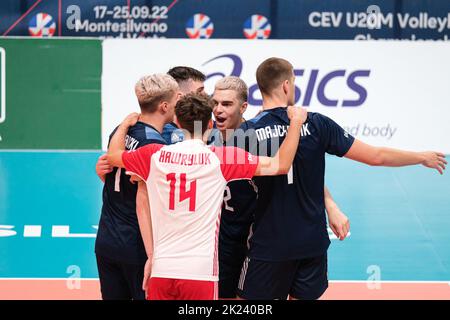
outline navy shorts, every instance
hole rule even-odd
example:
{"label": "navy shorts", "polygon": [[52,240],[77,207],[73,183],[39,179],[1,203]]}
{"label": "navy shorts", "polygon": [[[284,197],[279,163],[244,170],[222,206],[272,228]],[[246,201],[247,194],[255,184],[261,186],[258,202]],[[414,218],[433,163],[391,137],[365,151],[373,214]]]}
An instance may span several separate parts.
{"label": "navy shorts", "polygon": [[279,299],[284,300],[290,297],[303,300],[314,300],[321,297],[328,287],[327,260],[327,253],[317,257],[281,262],[263,261],[255,259],[247,258],[244,263],[238,285],[238,296],[244,299],[253,300],[268,300]]}
{"label": "navy shorts", "polygon": [[247,253],[247,249],[243,246],[225,246],[220,243],[219,248],[219,299],[231,299],[237,297],[237,289],[242,267]]}
{"label": "navy shorts", "polygon": [[145,264],[128,264],[110,259],[96,254],[102,298],[104,300],[145,300],[145,293],[142,289],[143,276]]}

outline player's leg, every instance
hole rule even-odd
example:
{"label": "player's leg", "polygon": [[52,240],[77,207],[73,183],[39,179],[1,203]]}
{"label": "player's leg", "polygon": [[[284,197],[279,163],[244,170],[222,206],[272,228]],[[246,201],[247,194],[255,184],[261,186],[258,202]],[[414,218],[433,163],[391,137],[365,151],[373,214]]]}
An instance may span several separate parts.
{"label": "player's leg", "polygon": [[102,297],[103,300],[128,300],[132,299],[132,297],[125,278],[124,277],[122,272],[120,263],[97,254],[96,257],[101,289]]}
{"label": "player's leg", "polygon": [[246,258],[242,269],[238,287],[238,296],[243,299],[250,300],[271,300],[278,299],[283,300],[287,299],[291,285],[297,270],[297,261],[286,261],[280,262],[264,261]]}
{"label": "player's leg", "polygon": [[290,291],[290,299],[311,300],[315,300],[320,298],[324,293],[328,287],[328,273],[327,252],[325,254],[317,257],[299,260],[299,263],[293,284]]}
{"label": "player's leg", "polygon": [[175,280],[175,284],[177,292],[178,293],[176,299],[179,300],[218,300],[218,283],[215,281],[187,280],[189,279],[178,279],[180,280]]}
{"label": "player's leg", "polygon": [[145,292],[142,288],[142,283],[144,275],[144,269],[145,263],[143,264],[122,264],[122,271],[125,278],[131,295],[133,300],[145,300]]}

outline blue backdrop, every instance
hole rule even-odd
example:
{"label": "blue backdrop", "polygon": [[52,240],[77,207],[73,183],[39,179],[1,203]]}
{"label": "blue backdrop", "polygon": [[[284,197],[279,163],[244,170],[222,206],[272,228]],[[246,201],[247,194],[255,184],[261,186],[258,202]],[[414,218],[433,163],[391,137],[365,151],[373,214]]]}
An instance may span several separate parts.
{"label": "blue backdrop", "polygon": [[11,36],[45,35],[62,36],[126,37],[209,38],[247,38],[298,39],[403,39],[416,40],[423,39],[448,40],[450,33],[450,0],[353,0],[286,0],[280,1],[268,0],[106,0],[3,0],[0,3],[0,35]]}

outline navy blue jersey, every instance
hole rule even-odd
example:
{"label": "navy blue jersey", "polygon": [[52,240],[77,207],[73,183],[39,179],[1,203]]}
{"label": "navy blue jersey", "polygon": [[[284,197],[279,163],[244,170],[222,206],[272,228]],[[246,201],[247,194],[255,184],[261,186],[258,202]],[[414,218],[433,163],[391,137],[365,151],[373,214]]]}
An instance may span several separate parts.
{"label": "navy blue jersey", "polygon": [[[237,262],[239,270],[247,252],[247,240],[249,235],[250,227],[254,219],[254,212],[256,208],[257,192],[257,188],[252,180],[235,180],[227,183],[225,191],[221,214],[221,222],[219,236],[219,258]],[[213,129],[208,140],[208,145],[225,146],[237,146],[233,136],[229,141],[223,141],[222,136],[219,130]]]}
{"label": "navy blue jersey", "polygon": [[[114,168],[112,172],[106,175],[103,191],[103,204],[96,242],[95,251],[98,254],[114,260],[137,264],[145,262],[147,258],[138,223],[136,211],[136,202],[137,184],[130,183],[130,176],[126,175],[124,169],[118,168]],[[126,150],[133,150],[151,143],[166,144],[160,133],[156,129],[149,125],[142,122],[137,122],[134,126],[130,128],[126,137]],[[114,134],[115,129],[110,137]]]}
{"label": "navy blue jersey", "polygon": [[183,141],[184,139],[184,135],[183,130],[179,129],[175,123],[171,122],[171,123],[165,125],[163,129],[162,136],[166,142],[166,144],[172,144]]}
{"label": "navy blue jersey", "polygon": [[247,251],[247,241],[251,226],[254,220],[254,214],[256,207],[258,194],[256,184],[251,180],[236,180],[228,182],[224,194],[224,199],[221,214],[221,221],[219,239],[220,253],[228,256],[241,255],[242,253],[244,259]]}
{"label": "navy blue jersey", "polygon": [[[255,177],[254,181],[258,188],[258,199],[255,214],[255,221],[252,227],[249,256],[252,258],[269,261],[278,261],[299,259],[318,256],[326,252],[330,243],[327,231],[324,198],[325,153],[336,155],[341,157],[347,153],[355,139],[331,119],[318,113],[309,112],[306,121],[302,127],[300,145],[296,153],[292,168],[287,175],[268,177]],[[289,124],[286,108],[281,107],[264,111],[253,119],[244,124],[241,128],[246,131],[246,149],[252,153],[260,155],[274,156],[286,135]]]}

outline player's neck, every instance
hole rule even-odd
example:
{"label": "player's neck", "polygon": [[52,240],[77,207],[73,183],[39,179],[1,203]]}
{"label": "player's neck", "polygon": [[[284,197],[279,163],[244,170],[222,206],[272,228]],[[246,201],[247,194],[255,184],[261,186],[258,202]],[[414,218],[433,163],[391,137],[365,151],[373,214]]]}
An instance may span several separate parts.
{"label": "player's neck", "polygon": [[202,142],[207,143],[203,137],[196,136],[192,135],[192,136],[188,134],[187,136],[186,134],[183,141],[199,140],[204,141]]}
{"label": "player's neck", "polygon": [[272,96],[264,96],[263,99],[263,110],[274,109],[274,108],[287,106],[287,98],[283,96],[274,95]]}
{"label": "player's neck", "polygon": [[166,122],[164,118],[160,117],[159,118],[157,114],[141,114],[139,121],[140,121],[149,125],[150,125],[155,128],[158,132],[162,133],[164,125],[166,124]]}

